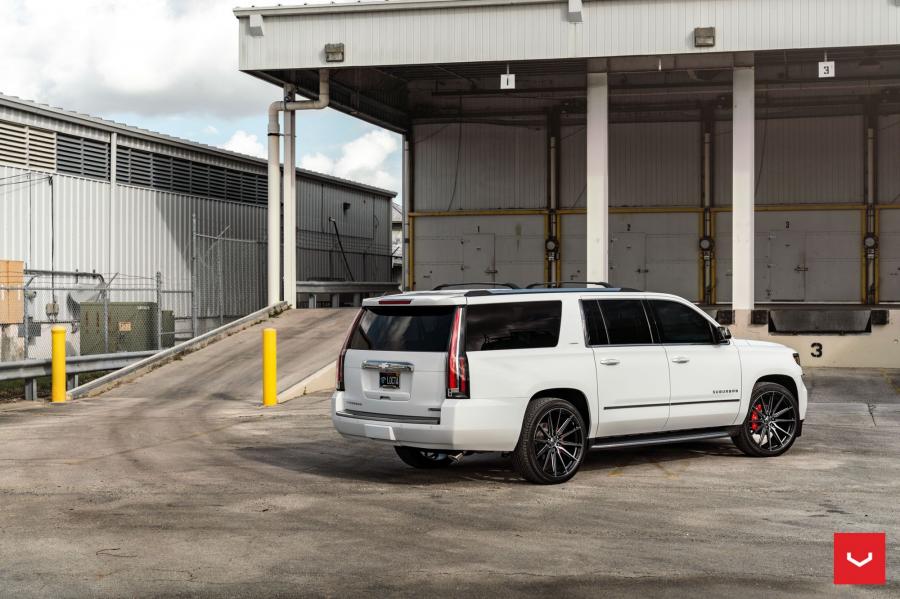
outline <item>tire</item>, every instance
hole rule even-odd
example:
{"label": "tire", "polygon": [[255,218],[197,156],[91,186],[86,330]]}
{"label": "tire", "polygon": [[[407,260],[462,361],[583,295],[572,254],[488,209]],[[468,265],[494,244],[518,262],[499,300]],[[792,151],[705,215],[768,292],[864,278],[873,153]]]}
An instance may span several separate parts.
{"label": "tire", "polygon": [[749,409],[744,421],[738,430],[732,434],[732,440],[740,451],[751,457],[773,457],[781,455],[790,449],[796,439],[800,425],[798,401],[785,386],[774,383],[760,383],[754,386]]}
{"label": "tire", "polygon": [[526,410],[519,440],[512,454],[512,463],[515,470],[525,479],[535,484],[559,484],[567,481],[574,476],[582,464],[587,448],[587,431],[582,416],[571,402],[557,398],[545,397],[533,400]]}
{"label": "tire", "polygon": [[441,451],[402,446],[395,446],[395,450],[397,454],[404,463],[415,468],[424,469],[437,469],[449,467],[453,462],[447,453]]}

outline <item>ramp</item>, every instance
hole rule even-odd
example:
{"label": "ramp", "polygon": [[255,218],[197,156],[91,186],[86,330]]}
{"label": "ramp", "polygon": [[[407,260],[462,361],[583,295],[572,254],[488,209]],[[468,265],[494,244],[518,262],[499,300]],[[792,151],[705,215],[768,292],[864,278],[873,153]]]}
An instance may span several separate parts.
{"label": "ramp", "polygon": [[152,398],[202,397],[225,400],[258,400],[261,395],[261,333],[263,328],[272,327],[278,331],[278,392],[283,392],[331,363],[336,359],[346,332],[356,313],[356,308],[348,309],[314,309],[290,310],[210,344],[198,350],[175,359],[133,380],[122,384],[101,394],[107,397]]}

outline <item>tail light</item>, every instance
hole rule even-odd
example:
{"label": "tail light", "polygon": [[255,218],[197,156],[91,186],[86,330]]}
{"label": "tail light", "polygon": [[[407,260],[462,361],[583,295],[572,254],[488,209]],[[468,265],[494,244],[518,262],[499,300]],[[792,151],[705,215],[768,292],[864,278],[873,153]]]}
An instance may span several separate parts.
{"label": "tail light", "polygon": [[365,309],[360,309],[350,327],[339,355],[336,366],[336,391],[345,391],[345,380],[344,373],[345,357],[346,353],[349,348],[352,337],[358,326],[363,313]]}
{"label": "tail light", "polygon": [[451,332],[448,356],[448,367],[447,398],[469,398],[469,379],[467,358],[465,354],[465,347],[463,326],[464,314],[464,308],[458,307],[455,311]]}

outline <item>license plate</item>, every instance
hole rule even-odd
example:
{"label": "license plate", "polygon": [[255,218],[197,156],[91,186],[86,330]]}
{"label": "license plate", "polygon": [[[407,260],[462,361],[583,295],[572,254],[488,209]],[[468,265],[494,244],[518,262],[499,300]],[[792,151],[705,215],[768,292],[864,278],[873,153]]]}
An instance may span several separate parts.
{"label": "license plate", "polygon": [[399,373],[393,372],[379,372],[379,387],[387,389],[398,389],[400,386],[400,377]]}

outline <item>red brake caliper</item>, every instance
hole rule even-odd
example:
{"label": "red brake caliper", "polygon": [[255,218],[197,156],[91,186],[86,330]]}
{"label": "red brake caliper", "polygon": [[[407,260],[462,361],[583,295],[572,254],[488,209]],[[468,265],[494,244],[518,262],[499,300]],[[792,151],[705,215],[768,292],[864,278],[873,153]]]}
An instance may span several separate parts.
{"label": "red brake caliper", "polygon": [[757,404],[754,409],[751,415],[751,423],[750,425],[751,431],[755,431],[759,428],[759,424],[755,421],[759,421],[759,415],[762,410],[761,404]]}

